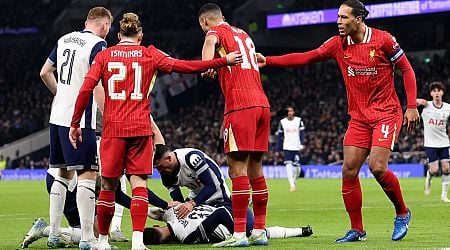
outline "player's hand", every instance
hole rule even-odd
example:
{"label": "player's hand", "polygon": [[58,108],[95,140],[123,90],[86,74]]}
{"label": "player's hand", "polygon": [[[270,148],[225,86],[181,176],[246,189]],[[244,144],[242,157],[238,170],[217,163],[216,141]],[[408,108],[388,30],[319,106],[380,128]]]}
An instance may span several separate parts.
{"label": "player's hand", "polygon": [[158,207],[149,207],[148,212],[148,217],[149,217],[155,220],[162,221],[163,216],[164,214],[164,210]]}
{"label": "player's hand", "polygon": [[213,82],[217,76],[217,71],[213,69],[208,69],[206,72],[202,73],[201,74],[201,78],[202,76],[203,80],[210,82]]}
{"label": "player's hand", "polygon": [[242,62],[242,54],[240,54],[237,50],[226,55],[227,63],[228,66],[233,66],[238,64]]}
{"label": "player's hand", "polygon": [[168,202],[168,208],[170,208],[178,206],[182,204],[181,202],[175,201],[172,201]]}
{"label": "player's hand", "polygon": [[305,146],[304,145],[300,145],[299,151],[300,151],[304,150]]}
{"label": "player's hand", "polygon": [[76,148],[77,150],[77,141],[78,139],[81,143],[82,141],[82,132],[81,128],[75,128],[71,127],[69,133],[69,138],[70,142],[75,150]]}
{"label": "player's hand", "polygon": [[266,66],[266,58],[263,54],[259,53],[256,53],[257,63],[258,63],[258,67],[261,68],[265,66]]}
{"label": "player's hand", "polygon": [[403,124],[407,126],[407,131],[410,132],[414,131],[416,127],[419,123],[420,121],[419,113],[417,109],[415,108],[407,108],[407,109],[404,115]]}
{"label": "player's hand", "polygon": [[194,207],[194,203],[191,201],[183,203],[180,207],[179,205],[178,209],[177,216],[179,219],[183,219],[192,211]]}

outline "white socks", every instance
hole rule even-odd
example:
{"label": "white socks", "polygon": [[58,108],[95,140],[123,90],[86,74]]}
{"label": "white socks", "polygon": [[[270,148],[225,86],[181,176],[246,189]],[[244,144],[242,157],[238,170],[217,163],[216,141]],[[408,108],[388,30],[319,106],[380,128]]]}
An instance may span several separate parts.
{"label": "white socks", "polygon": [[83,180],[78,179],[77,191],[77,195],[76,199],[80,218],[82,234],[81,239],[83,241],[90,241],[95,238],[93,229],[95,208],[95,180],[85,179],[81,179]]}
{"label": "white socks", "polygon": [[50,193],[50,207],[49,211],[50,221],[50,235],[59,236],[61,233],[61,222],[65,203],[67,188],[70,180],[59,176],[56,176],[51,188]]}
{"label": "white socks", "polygon": [[132,249],[138,248],[142,246],[143,244],[143,232],[137,231],[133,231],[132,238]]}
{"label": "white socks", "polygon": [[266,228],[267,236],[269,238],[285,238],[289,237],[302,236],[302,228],[287,228],[276,226],[274,227],[270,227]]}
{"label": "white socks", "polygon": [[448,194],[448,190],[450,179],[450,177],[448,173],[447,174],[443,173],[442,174],[442,188],[441,197],[443,197],[447,198]]}
{"label": "white socks", "polygon": [[[115,212],[113,217],[111,223],[110,231],[118,230],[119,232],[121,229],[121,223],[124,207],[116,203],[115,204]],[[120,177],[120,185],[121,189],[125,194],[126,192],[126,179],[125,175],[122,175],[121,179]]]}
{"label": "white socks", "polygon": [[289,163],[285,165],[286,167],[287,178],[290,186],[291,188],[295,187],[295,179],[296,179],[294,167],[291,163]]}

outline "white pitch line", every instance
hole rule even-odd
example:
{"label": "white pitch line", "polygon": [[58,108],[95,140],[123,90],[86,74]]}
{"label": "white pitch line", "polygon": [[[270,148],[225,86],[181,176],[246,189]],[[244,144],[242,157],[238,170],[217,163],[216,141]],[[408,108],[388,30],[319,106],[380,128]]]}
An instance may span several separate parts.
{"label": "white pitch line", "polygon": [[[321,207],[323,208],[303,208],[283,209],[268,209],[271,211],[278,211],[282,212],[293,211],[319,211],[338,210],[343,210],[346,208],[342,207],[333,207],[327,208]],[[392,208],[392,206],[364,206],[361,208],[366,209],[381,209]],[[426,205],[419,205],[416,207],[448,207],[448,205],[446,204],[430,204]]]}

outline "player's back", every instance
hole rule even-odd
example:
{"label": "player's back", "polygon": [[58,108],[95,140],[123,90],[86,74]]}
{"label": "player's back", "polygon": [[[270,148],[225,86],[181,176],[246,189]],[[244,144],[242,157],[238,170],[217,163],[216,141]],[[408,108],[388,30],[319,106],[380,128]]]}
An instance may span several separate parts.
{"label": "player's back", "polygon": [[211,28],[207,35],[215,35],[219,40],[218,44],[219,46],[216,51],[219,56],[223,58],[227,54],[234,51],[239,51],[243,56],[243,63],[232,67],[224,67],[219,69],[219,79],[222,90],[225,97],[225,113],[235,110],[251,107],[269,107],[269,103],[262,87],[259,70],[256,58],[254,43],[247,33],[236,27],[230,26],[227,22],[223,22],[218,25]]}
{"label": "player's back", "polygon": [[[77,95],[83,83],[84,78],[97,51],[101,50],[102,47],[106,47],[106,42],[101,38],[88,31],[77,31],[66,34],[58,40],[55,52],[50,55],[49,59],[53,61],[57,70],[57,91],[52,104],[52,108],[49,123],[62,126],[70,127],[71,117],[73,113]],[[81,128],[95,128],[96,118],[95,120],[96,105],[94,101],[91,101],[85,111],[80,124]]]}
{"label": "player's back", "polygon": [[122,42],[117,45],[109,48],[101,52],[96,59],[101,63],[102,69],[102,81],[105,91],[105,103],[103,119],[103,127],[102,136],[107,137],[130,137],[151,135],[150,110],[150,93],[153,86],[156,74],[156,67],[150,51],[146,47],[126,42]]}

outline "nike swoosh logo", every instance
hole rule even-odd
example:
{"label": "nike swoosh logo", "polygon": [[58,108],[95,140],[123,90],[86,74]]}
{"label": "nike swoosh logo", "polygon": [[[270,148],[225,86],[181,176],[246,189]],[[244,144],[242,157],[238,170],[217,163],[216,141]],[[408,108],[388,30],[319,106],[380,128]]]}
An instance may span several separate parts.
{"label": "nike swoosh logo", "polygon": [[378,138],[379,143],[380,142],[388,140],[387,138]]}
{"label": "nike swoosh logo", "polygon": [[350,56],[344,56],[344,59],[346,59],[350,58]]}

